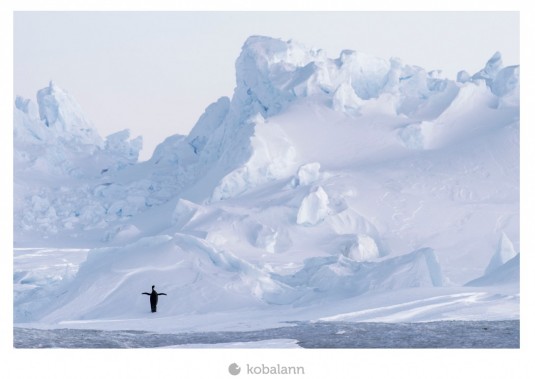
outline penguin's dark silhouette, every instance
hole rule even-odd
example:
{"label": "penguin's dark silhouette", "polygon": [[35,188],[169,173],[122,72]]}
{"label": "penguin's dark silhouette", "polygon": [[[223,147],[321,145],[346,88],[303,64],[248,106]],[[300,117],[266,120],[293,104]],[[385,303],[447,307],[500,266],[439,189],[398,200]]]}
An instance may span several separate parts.
{"label": "penguin's dark silhouette", "polygon": [[153,284],[152,288],[152,292],[151,293],[143,292],[142,294],[151,296],[150,297],[150,300],[151,310],[153,313],[157,311],[158,296],[160,295],[164,295],[167,296],[167,294],[165,293],[157,293],[154,288],[155,287]]}

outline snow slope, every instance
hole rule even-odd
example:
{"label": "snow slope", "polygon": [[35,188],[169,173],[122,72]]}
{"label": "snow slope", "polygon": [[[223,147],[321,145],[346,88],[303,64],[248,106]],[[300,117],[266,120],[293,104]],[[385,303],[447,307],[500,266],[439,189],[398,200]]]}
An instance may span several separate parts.
{"label": "snow slope", "polygon": [[[288,320],[321,318],[398,321],[448,319],[518,318],[518,266],[509,261],[519,250],[519,67],[502,67],[499,52],[475,76],[460,72],[456,82],[395,59],[387,60],[344,50],[336,60],[294,42],[256,36],[248,38],[236,63],[236,87],[232,99],[222,98],[209,105],[188,136],[170,136],[158,146],[149,162],[136,163],[141,139],[130,140],[128,130],[101,139],[72,98],[54,84],[38,92],[38,106],[18,97],[15,103],[15,247],[92,248],[78,272],[50,283],[39,281],[30,293],[22,283],[28,269],[14,268],[25,275],[16,276],[15,321],[39,323],[158,329],[173,328],[178,319],[184,327],[207,328],[251,325]],[[147,313],[147,298],[140,295],[153,284],[167,294],[153,319]],[[367,313],[366,304],[377,304],[376,311]]]}

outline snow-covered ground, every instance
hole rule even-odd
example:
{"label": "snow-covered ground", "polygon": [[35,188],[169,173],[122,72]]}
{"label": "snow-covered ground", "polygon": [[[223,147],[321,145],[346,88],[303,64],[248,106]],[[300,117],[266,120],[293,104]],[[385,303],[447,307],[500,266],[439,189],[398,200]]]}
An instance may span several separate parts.
{"label": "snow-covered ground", "polygon": [[[500,53],[493,55],[482,70],[472,75],[462,71],[456,81],[394,59],[374,58],[360,52],[344,51],[335,60],[296,43],[256,36],[247,39],[236,62],[236,88],[232,99],[222,98],[210,104],[188,136],[171,136],[160,144],[148,162],[136,162],[142,141],[125,131],[101,139],[73,97],[53,83],[38,92],[37,103],[18,97],[15,103],[14,148],[14,321],[16,327],[152,331],[162,333],[263,330],[280,326],[289,321],[355,322],[404,322],[506,320],[519,320],[519,66],[502,67]],[[161,295],[157,313],[152,314],[145,293],[153,284]]]}
{"label": "snow-covered ground", "polygon": [[[466,287],[452,286],[382,289],[359,294],[358,288],[363,285],[359,275],[344,275],[344,281],[328,278],[328,288],[320,291],[317,287],[300,289],[301,283],[288,287],[277,281],[261,276],[258,281],[266,280],[270,286],[263,298],[272,297],[271,303],[264,303],[254,296],[240,275],[216,273],[212,261],[194,266],[172,265],[166,270],[152,268],[161,280],[186,281],[182,286],[166,289],[168,296],[160,297],[158,313],[151,314],[147,297],[141,296],[142,287],[137,291],[124,291],[114,295],[112,290],[125,280],[121,275],[125,270],[108,262],[98,262],[98,268],[104,266],[118,275],[103,275],[94,269],[84,274],[91,277],[89,286],[76,285],[82,274],[74,275],[77,266],[86,254],[86,250],[55,251],[32,249],[15,251],[15,325],[23,327],[96,329],[109,330],[122,329],[167,332],[255,330],[279,326],[288,321],[324,320],[329,321],[419,322],[442,320],[492,320],[519,319],[519,292],[517,284]],[[382,278],[385,272],[399,275],[410,268],[413,262],[403,265],[387,260],[385,264],[370,268],[359,265],[352,269],[364,276]],[[134,277],[146,275],[146,270],[128,274]],[[107,301],[102,303],[102,292],[110,293]],[[65,306],[58,302],[57,296],[65,297]],[[343,293],[345,287],[351,287],[351,292]],[[204,271],[207,264],[212,271]],[[35,309],[39,309],[42,314],[36,314]],[[198,288],[191,284],[190,280],[197,284]],[[336,261],[336,269],[341,269]]]}

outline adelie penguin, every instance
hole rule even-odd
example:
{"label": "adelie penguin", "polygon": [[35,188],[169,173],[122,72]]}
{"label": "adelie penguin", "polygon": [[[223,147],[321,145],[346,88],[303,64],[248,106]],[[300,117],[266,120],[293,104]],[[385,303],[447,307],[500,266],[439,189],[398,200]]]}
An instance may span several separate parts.
{"label": "adelie penguin", "polygon": [[143,292],[142,294],[151,296],[150,297],[150,300],[151,310],[153,313],[157,311],[158,296],[160,295],[164,295],[167,296],[167,294],[165,293],[157,293],[154,288],[155,288],[154,284],[152,287],[152,291],[151,293]]}

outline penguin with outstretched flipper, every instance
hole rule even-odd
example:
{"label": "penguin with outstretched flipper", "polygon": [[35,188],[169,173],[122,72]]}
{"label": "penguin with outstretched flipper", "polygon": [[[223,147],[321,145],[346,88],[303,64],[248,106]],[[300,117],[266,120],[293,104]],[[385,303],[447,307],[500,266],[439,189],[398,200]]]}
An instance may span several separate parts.
{"label": "penguin with outstretched flipper", "polygon": [[153,284],[152,288],[152,292],[151,293],[143,292],[142,294],[151,296],[150,297],[150,300],[151,310],[153,313],[157,311],[158,296],[161,295],[163,295],[167,296],[167,294],[165,293],[158,293],[155,291],[155,287]]}

